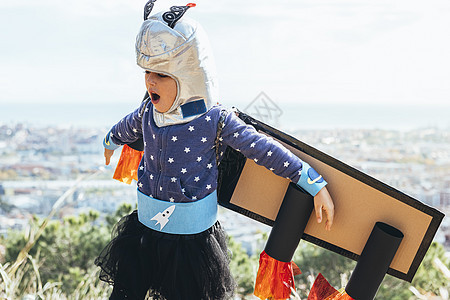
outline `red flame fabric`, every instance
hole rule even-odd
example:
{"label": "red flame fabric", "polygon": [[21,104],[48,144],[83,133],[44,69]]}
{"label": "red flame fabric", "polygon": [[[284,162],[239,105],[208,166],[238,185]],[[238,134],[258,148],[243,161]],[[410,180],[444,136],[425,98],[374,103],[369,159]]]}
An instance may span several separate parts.
{"label": "red flame fabric", "polygon": [[124,183],[131,184],[132,179],[138,180],[137,175],[137,171],[141,160],[143,155],[143,151],[138,151],[133,149],[127,145],[124,145],[117,165],[114,173],[113,178]]}
{"label": "red flame fabric", "polygon": [[288,299],[291,294],[291,289],[295,290],[294,275],[294,269],[295,271],[296,275],[301,273],[299,268],[292,262],[281,262],[271,257],[264,251],[260,254],[259,266],[255,286],[254,295],[261,299],[268,299],[275,300]]}
{"label": "red flame fabric", "polygon": [[349,296],[344,290],[336,290],[334,287],[333,288],[320,272],[312,287],[309,295],[307,300],[355,300]]}

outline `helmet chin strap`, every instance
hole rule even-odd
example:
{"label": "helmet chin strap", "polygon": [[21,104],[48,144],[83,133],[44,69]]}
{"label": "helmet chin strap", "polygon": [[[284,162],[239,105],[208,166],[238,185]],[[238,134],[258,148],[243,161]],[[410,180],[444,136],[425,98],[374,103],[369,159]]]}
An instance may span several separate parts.
{"label": "helmet chin strap", "polygon": [[193,116],[200,115],[206,112],[207,110],[206,104],[204,99],[201,99],[194,101],[181,105],[181,111],[183,118],[191,117]]}

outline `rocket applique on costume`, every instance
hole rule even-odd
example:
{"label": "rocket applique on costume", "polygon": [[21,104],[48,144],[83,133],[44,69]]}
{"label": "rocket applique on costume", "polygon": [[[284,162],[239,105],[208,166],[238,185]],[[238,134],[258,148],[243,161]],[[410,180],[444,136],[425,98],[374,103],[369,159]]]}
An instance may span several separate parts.
{"label": "rocket applique on costume", "polygon": [[157,213],[151,220],[154,220],[158,222],[154,225],[156,225],[160,224],[160,229],[161,231],[170,220],[169,219],[170,215],[171,216],[175,209],[175,205],[172,205],[162,212]]}

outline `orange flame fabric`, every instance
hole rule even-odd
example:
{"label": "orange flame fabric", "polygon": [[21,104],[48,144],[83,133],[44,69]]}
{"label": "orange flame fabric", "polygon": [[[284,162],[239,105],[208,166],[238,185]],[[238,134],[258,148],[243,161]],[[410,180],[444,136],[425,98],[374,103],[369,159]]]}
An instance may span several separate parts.
{"label": "orange flame fabric", "polygon": [[143,155],[143,151],[139,151],[135,150],[127,145],[124,145],[117,165],[114,173],[113,178],[124,183],[131,184],[132,179],[138,180],[137,175],[137,171],[141,160]]}
{"label": "orange flame fabric", "polygon": [[309,295],[307,300],[355,300],[346,293],[344,289],[338,290],[331,286],[321,273],[319,273],[312,287]]}
{"label": "orange flame fabric", "polygon": [[255,286],[254,295],[261,299],[268,299],[275,300],[288,299],[291,294],[291,289],[295,290],[294,275],[294,270],[296,275],[301,273],[299,268],[292,262],[281,262],[271,257],[264,251],[260,254],[259,266]]}

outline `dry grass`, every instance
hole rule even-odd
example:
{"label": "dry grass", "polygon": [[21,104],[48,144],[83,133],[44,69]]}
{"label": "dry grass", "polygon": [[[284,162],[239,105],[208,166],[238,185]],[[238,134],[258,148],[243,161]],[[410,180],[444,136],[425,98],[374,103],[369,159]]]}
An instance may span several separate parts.
{"label": "dry grass", "polygon": [[[29,253],[43,232],[48,223],[59,209],[65,204],[66,200],[77,188],[80,182],[98,174],[103,171],[96,172],[96,173],[81,177],[55,202],[50,213],[37,228],[31,227],[27,234],[27,243],[20,251],[15,261],[11,263],[0,264],[0,299],[10,300],[17,299],[21,299],[25,300],[32,299],[58,300],[71,299],[77,300],[98,299],[107,299],[111,288],[106,284],[98,280],[99,269],[94,266],[85,274],[83,279],[71,295],[65,295],[61,289],[62,282],[50,282],[42,283],[39,268],[40,264],[39,259],[33,258]],[[40,257],[38,252],[36,257]]]}

